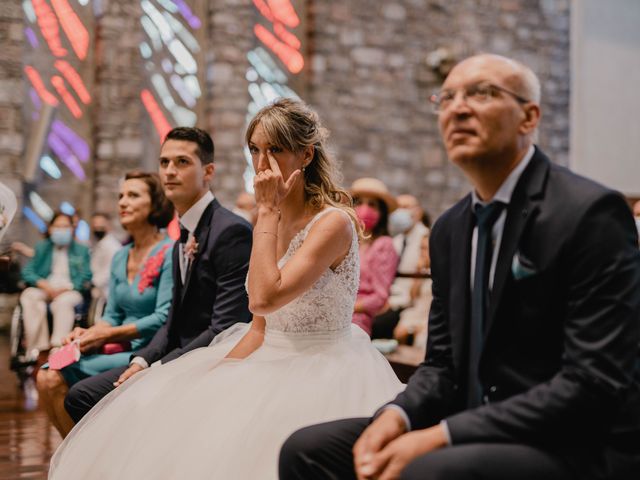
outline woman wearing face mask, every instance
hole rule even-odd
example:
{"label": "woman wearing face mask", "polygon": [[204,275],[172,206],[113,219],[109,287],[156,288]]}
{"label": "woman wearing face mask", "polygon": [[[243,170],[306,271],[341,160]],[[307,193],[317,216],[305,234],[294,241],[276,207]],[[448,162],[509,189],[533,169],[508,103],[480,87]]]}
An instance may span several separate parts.
{"label": "woman wearing face mask", "polygon": [[360,244],[360,282],[353,317],[353,323],[357,324],[367,333],[371,336],[372,319],[385,305],[389,296],[391,285],[395,276],[398,262],[398,256],[394,247],[392,238],[388,234],[387,226],[388,216],[397,206],[395,199],[388,191],[383,182],[374,178],[362,178],[357,180],[352,184],[351,191],[354,201],[356,213],[363,225],[365,237]]}
{"label": "woman wearing face mask", "polygon": [[[42,352],[47,350],[52,346],[60,346],[64,337],[72,330],[74,323],[74,308],[83,301],[83,296],[90,287],[91,277],[89,248],[74,242],[72,220],[70,216],[61,212],[55,212],[49,225],[45,239],[36,245],[34,257],[24,267],[22,277],[28,287],[21,295],[20,302],[22,306],[26,348],[29,353],[35,350]],[[47,320],[47,304],[49,305],[53,319],[53,329],[49,335]]]}

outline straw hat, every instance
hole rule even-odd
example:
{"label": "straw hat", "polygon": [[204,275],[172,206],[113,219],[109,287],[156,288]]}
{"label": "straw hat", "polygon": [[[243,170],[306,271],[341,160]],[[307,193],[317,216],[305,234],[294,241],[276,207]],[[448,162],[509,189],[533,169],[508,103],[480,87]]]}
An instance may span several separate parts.
{"label": "straw hat", "polygon": [[389,192],[385,184],[381,181],[375,178],[368,178],[360,178],[354,181],[350,189],[351,194],[354,196],[358,196],[365,195],[377,198],[383,201],[387,206],[389,214],[397,208],[397,203],[394,197]]}

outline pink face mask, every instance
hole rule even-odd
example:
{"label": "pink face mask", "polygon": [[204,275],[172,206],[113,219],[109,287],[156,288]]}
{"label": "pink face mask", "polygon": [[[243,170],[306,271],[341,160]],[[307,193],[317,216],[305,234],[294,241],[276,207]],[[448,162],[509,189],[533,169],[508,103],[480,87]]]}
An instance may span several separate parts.
{"label": "pink face mask", "polygon": [[378,224],[380,217],[380,212],[368,205],[360,205],[355,208],[356,213],[358,217],[362,222],[364,226],[365,230],[370,231]]}

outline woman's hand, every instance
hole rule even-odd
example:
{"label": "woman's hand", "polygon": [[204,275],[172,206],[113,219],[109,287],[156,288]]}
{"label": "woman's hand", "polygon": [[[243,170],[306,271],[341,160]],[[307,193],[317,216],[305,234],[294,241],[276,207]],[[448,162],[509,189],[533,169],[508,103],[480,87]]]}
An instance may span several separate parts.
{"label": "woman's hand", "polygon": [[62,345],[65,345],[70,343],[83,335],[87,330],[86,328],[79,327],[75,327],[72,332],[62,339]]}
{"label": "woman's hand", "polygon": [[110,340],[110,327],[102,326],[94,326],[83,332],[83,333],[79,338],[78,336],[80,351],[84,354],[100,348]]}
{"label": "woman's hand", "polygon": [[256,202],[259,208],[264,207],[271,209],[278,209],[284,198],[289,194],[296,182],[301,177],[301,170],[295,170],[289,177],[285,183],[278,164],[271,152],[267,153],[270,167],[271,168],[258,172],[254,178],[254,187]]}

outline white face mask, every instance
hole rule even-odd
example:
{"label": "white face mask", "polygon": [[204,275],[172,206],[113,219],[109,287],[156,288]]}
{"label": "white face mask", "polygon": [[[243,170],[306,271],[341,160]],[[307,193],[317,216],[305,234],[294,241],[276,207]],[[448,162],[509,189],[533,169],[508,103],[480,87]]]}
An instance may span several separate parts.
{"label": "white face mask", "polygon": [[388,222],[388,229],[391,236],[394,236],[406,232],[413,227],[414,223],[410,210],[403,208],[399,208],[390,214]]}

